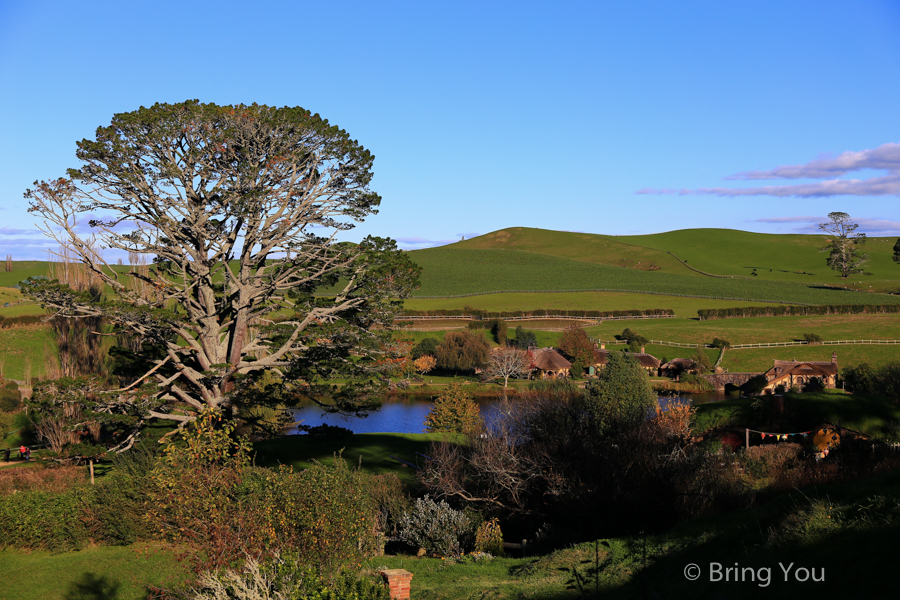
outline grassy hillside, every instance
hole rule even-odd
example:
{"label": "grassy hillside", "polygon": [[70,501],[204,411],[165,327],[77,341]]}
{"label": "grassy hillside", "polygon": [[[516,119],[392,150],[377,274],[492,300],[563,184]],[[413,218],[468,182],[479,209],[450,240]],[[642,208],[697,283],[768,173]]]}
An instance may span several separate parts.
{"label": "grassy hillside", "polygon": [[649,235],[614,236],[514,227],[497,231],[454,244],[451,248],[468,249],[510,249],[550,255],[586,262],[677,274],[704,276],[689,267],[714,275],[751,277],[768,280],[845,285],[864,290],[895,291],[900,288],[900,268],[891,258],[895,238],[869,238],[864,251],[870,254],[872,260],[865,266],[872,276],[860,276],[846,282],[826,267],[825,256],[818,251],[825,244],[826,236],[791,234],[764,234],[725,229],[689,229]]}
{"label": "grassy hillside", "polygon": [[615,237],[602,235],[518,227],[512,227],[453,244],[453,248],[468,249],[510,249],[545,254],[587,262],[651,271],[660,270],[672,273],[692,275],[696,273],[684,265],[676,258],[664,251],[646,247],[639,242],[631,243]]}
{"label": "grassy hillside", "polygon": [[453,245],[410,252],[410,258],[424,268],[420,287],[413,296],[438,296],[463,295],[499,291],[560,291],[599,290],[656,293],[667,295],[697,295],[715,298],[814,304],[867,304],[900,303],[900,296],[872,295],[844,290],[837,290],[797,282],[742,279],[725,279],[668,273],[661,271],[651,272],[586,262],[518,250],[500,249],[463,249]]}
{"label": "grassy hillside", "polygon": [[[827,236],[807,235],[764,234],[725,229],[691,229],[649,235],[631,236],[615,236],[614,240],[672,252],[693,266],[704,271],[721,275],[749,276],[755,268],[760,279],[833,283],[843,285],[843,280],[827,267],[824,254],[818,252],[826,243]],[[857,288],[867,289],[870,284],[876,289],[897,289],[900,285],[900,268],[892,259],[892,249],[896,238],[870,238],[863,249],[872,258],[865,267],[873,276],[858,276],[853,279]]]}

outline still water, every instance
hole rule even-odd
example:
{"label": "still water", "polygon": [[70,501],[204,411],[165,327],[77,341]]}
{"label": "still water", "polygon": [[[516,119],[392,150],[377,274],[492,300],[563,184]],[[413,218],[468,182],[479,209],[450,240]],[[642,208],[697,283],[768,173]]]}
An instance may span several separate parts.
{"label": "still water", "polygon": [[[294,419],[308,426],[315,426],[323,424],[343,427],[358,433],[386,432],[395,433],[424,433],[424,421],[433,405],[433,397],[425,395],[391,395],[384,399],[382,407],[367,417],[348,417],[331,414],[324,414],[320,407],[312,403],[300,406],[293,411]],[[690,402],[696,404],[725,399],[723,395],[709,394],[696,394],[692,397],[684,396],[659,396],[660,406],[664,407],[671,402]],[[496,413],[499,399],[495,397],[481,397],[474,400],[479,404],[483,416],[489,424]]]}

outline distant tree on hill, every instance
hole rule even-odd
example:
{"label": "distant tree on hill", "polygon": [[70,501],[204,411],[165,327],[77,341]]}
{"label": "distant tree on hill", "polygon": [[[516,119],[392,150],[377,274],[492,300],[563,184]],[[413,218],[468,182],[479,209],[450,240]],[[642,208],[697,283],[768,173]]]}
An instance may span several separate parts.
{"label": "distant tree on hill", "polygon": [[898,238],[898,239],[894,246],[893,247],[893,255],[892,257],[894,261],[900,263],[900,238]]}
{"label": "distant tree on hill", "polygon": [[473,370],[487,363],[489,359],[490,349],[488,342],[483,335],[464,330],[447,332],[443,340],[436,350],[436,358],[439,366],[444,369],[459,371]]}
{"label": "distant tree on hill", "polygon": [[866,274],[861,266],[868,262],[870,255],[860,252],[859,248],[865,244],[866,237],[865,233],[854,233],[858,227],[858,224],[853,223],[847,213],[839,212],[833,212],[828,215],[829,221],[818,224],[818,228],[831,237],[828,245],[820,250],[828,253],[827,263],[830,268],[841,275],[844,279],[853,274]]}

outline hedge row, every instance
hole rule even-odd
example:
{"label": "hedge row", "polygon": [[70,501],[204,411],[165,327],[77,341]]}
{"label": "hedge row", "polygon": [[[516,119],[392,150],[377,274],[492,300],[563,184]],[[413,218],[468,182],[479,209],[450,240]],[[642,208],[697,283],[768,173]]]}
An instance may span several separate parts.
{"label": "hedge row", "polygon": [[740,307],[716,309],[698,309],[698,314],[702,320],[707,320],[750,317],[781,316],[804,316],[854,314],[875,314],[900,313],[900,305],[826,305],[808,306],[786,305],[750,307]]}
{"label": "hedge row", "polygon": [[644,316],[667,315],[674,316],[675,312],[671,309],[641,309],[608,311],[582,310],[537,309],[529,311],[509,311],[493,312],[467,307],[462,309],[410,310],[403,311],[405,316],[471,316],[477,319],[484,319],[518,317],[532,317],[559,316],[597,318],[603,318],[629,316]]}
{"label": "hedge row", "polygon": [[44,317],[44,315],[24,315],[9,317],[0,316],[0,328],[10,328],[20,326],[26,326],[30,325],[41,324]]}

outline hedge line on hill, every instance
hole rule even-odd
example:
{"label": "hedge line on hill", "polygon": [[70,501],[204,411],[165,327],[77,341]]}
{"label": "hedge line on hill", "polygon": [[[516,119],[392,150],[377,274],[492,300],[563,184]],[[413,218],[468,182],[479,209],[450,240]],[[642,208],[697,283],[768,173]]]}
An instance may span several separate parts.
{"label": "hedge line on hill", "polygon": [[493,312],[467,307],[462,309],[409,310],[404,311],[404,316],[471,316],[477,319],[486,319],[510,317],[532,317],[559,316],[597,318],[603,318],[629,316],[651,316],[662,315],[675,316],[675,311],[671,309],[642,309],[609,311],[583,310],[538,309],[527,311],[509,311]]}
{"label": "hedge line on hill", "polygon": [[779,305],[775,306],[741,307],[714,309],[699,309],[698,314],[701,320],[707,320],[750,317],[783,316],[803,316],[826,315],[859,314],[877,314],[900,313],[900,305],[823,305],[813,306]]}
{"label": "hedge line on hill", "polygon": [[0,316],[0,328],[10,328],[14,327],[41,324],[45,315],[24,315],[9,317]]}

